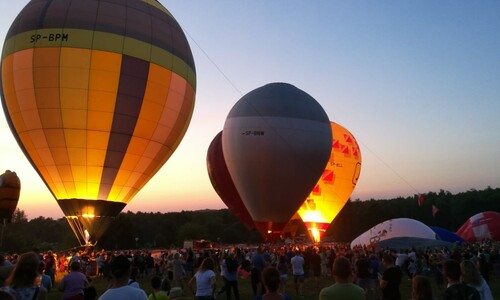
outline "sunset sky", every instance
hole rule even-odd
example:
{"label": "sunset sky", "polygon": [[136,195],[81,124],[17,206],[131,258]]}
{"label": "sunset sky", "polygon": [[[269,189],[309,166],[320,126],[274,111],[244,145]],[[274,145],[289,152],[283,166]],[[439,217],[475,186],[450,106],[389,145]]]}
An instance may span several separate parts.
{"label": "sunset sky", "polygon": [[[197,75],[196,103],[191,123],[183,140],[171,158],[124,210],[155,212],[225,208],[213,189],[206,170],[206,154],[210,142],[223,127],[228,112],[241,97],[256,88],[272,82],[284,82],[292,84],[308,93],[322,105],[330,119],[347,128],[356,138],[360,145],[363,163],[358,184],[351,198],[360,200],[411,196],[441,189],[455,193],[500,185],[500,1],[313,1],[281,0],[269,1],[193,0],[161,1],[184,29],[193,52]],[[22,189],[18,206],[31,218],[40,216],[58,218],[64,216],[56,202],[13,138],[2,111],[0,115],[0,173],[8,169],[16,172],[21,179]],[[29,0],[3,1],[0,5],[0,38],[2,42],[12,21]]]}

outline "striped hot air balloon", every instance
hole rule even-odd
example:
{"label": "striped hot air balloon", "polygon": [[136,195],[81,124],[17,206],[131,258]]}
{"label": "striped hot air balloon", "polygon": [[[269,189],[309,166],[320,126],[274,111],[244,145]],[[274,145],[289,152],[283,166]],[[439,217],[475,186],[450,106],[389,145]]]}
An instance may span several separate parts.
{"label": "striped hot air balloon", "polygon": [[171,156],[185,134],[193,112],[196,86],[195,67],[191,51],[182,29],[168,10],[155,0],[32,0],[18,15],[7,34],[2,53],[2,103],[10,127],[21,148],[54,196],[81,243],[98,240],[111,221]]}

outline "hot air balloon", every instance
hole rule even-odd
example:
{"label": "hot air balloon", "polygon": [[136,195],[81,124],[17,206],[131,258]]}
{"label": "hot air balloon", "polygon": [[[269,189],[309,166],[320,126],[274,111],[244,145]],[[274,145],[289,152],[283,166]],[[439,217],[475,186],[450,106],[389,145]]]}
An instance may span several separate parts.
{"label": "hot air balloon", "polygon": [[493,211],[486,211],[474,215],[467,220],[457,231],[456,233],[465,240],[472,243],[478,241],[488,239],[500,241],[500,213]]}
{"label": "hot air balloon", "polygon": [[361,153],[357,142],[353,135],[346,129],[342,126],[334,122],[331,122],[331,128],[333,139],[331,150],[330,158],[319,180],[307,198],[299,209],[298,213],[312,236],[315,242],[319,242],[330,224],[340,211],[348,200],[356,185],[361,171]]}
{"label": "hot air balloon", "polygon": [[18,15],[7,34],[2,53],[2,102],[8,123],[21,148],[57,201],[81,244],[98,240],[111,221],[162,166],[178,146],[189,124],[194,106],[196,80],[194,61],[186,38],[181,28],[169,11],[158,2],[149,0],[108,1],[90,0],[84,1],[32,0]]}
{"label": "hot air balloon", "polygon": [[232,180],[226,165],[222,149],[222,131],[215,136],[210,145],[207,152],[207,169],[210,180],[214,189],[221,199],[232,213],[249,229],[254,228],[253,220],[240,197]]}
{"label": "hot air balloon", "polygon": [[308,94],[292,85],[284,83],[272,83],[256,89],[243,96],[231,109],[225,121],[222,136],[222,143],[225,162],[235,185],[258,230],[267,233],[280,232],[297,210],[314,186],[324,169],[330,155],[332,138],[328,116],[319,103]]}
{"label": "hot air balloon", "polygon": [[0,175],[0,219],[3,223],[10,220],[17,206],[20,194],[20,189],[21,187],[20,180],[16,173],[6,169],[5,173]]}
{"label": "hot air balloon", "polygon": [[[425,240],[436,240],[436,233],[428,226],[417,220],[406,218],[396,218],[379,223],[360,235],[351,242],[351,248],[358,246],[367,246],[373,244],[378,244],[383,241],[395,238],[417,238]],[[413,245],[409,245],[410,248]]]}

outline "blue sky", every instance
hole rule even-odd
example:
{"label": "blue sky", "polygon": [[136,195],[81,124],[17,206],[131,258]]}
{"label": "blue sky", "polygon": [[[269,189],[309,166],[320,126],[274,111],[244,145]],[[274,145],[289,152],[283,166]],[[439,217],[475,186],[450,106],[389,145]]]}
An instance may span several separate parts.
{"label": "blue sky", "polygon": [[[208,145],[220,130],[231,107],[247,92],[271,82],[288,82],[307,92],[321,104],[331,119],[347,128],[359,141],[364,164],[352,199],[388,198],[444,189],[454,193],[500,185],[500,33],[500,1],[302,1],[290,0],[260,1],[189,1],[162,1],[185,30],[195,58],[198,86],[194,113],[187,133],[178,149],[166,164],[125,209],[135,211],[174,211],[225,207],[214,191],[208,178],[205,161]],[[5,143],[1,150],[0,170],[9,169],[17,172],[23,184],[19,206],[31,218],[39,215],[58,217],[63,215],[49,192],[27,161],[12,137],[2,115],[0,122],[0,139]],[[0,37],[2,41],[12,21],[28,0],[0,3]]]}

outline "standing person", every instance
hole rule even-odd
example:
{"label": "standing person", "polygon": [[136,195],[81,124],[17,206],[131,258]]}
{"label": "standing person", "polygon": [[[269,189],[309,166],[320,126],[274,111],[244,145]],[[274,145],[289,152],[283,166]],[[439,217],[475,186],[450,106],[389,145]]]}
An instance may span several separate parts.
{"label": "standing person", "polygon": [[41,274],[41,285],[45,287],[47,290],[47,292],[50,292],[51,288],[52,288],[53,284],[52,280],[48,274],[47,276],[44,272],[45,268],[45,263],[44,261],[40,261],[38,272]]}
{"label": "standing person", "polygon": [[225,282],[225,288],[226,296],[227,300],[231,300],[231,292],[233,292],[236,300],[240,300],[238,285],[238,269],[239,263],[235,256],[234,252],[229,252],[228,256],[224,259],[223,263],[225,271],[225,276],[224,274]]}
{"label": "standing person", "polygon": [[303,290],[302,292],[303,287],[305,274],[304,267],[305,261],[303,257],[301,255],[300,250],[296,249],[294,257],[291,258],[292,273],[294,278],[294,284],[296,292],[299,297],[303,297]]}
{"label": "standing person", "polygon": [[369,289],[370,284],[370,267],[369,262],[365,254],[360,254],[358,259],[356,260],[355,265],[355,273],[357,280],[357,285],[360,286],[366,293]]}
{"label": "standing person", "polygon": [[194,266],[195,256],[193,251],[191,247],[190,246],[187,250],[187,255],[185,267],[187,277],[188,275],[190,279],[194,274]]}
{"label": "standing person", "polygon": [[263,295],[258,295],[253,298],[253,300],[292,300],[289,296],[285,294],[281,294],[279,291],[280,281],[280,276],[279,272],[275,267],[269,266],[264,269],[262,273],[262,277],[263,283],[265,287],[265,291]]}
{"label": "standing person", "polygon": [[263,285],[261,277],[262,272],[266,266],[266,262],[264,256],[262,252],[262,248],[258,246],[257,251],[252,254],[251,261],[252,265],[251,274],[251,285],[254,296],[263,294]]}
{"label": "standing person", "polygon": [[433,300],[434,298],[432,294],[432,287],[430,279],[427,277],[419,275],[412,277],[412,292],[411,296],[412,296],[411,300]]}
{"label": "standing person", "polygon": [[216,275],[214,271],[215,264],[213,259],[210,257],[206,257],[202,262],[198,270],[190,280],[187,285],[192,289],[192,285],[196,284],[195,300],[208,300],[212,299],[215,291],[216,285]]}
{"label": "standing person", "polygon": [[87,278],[81,271],[80,262],[75,261],[70,264],[70,273],[64,276],[60,283],[58,287],[59,291],[63,292],[63,300],[84,300],[84,288],[88,287],[88,282]]}
{"label": "standing person", "polygon": [[102,277],[104,275],[104,271],[103,269],[105,261],[105,258],[104,253],[99,253],[96,259],[97,268],[98,270],[97,275],[98,277]]}
{"label": "standing person", "polygon": [[490,288],[488,284],[479,271],[477,266],[473,262],[469,260],[463,260],[460,265],[462,274],[461,279],[462,282],[467,284],[472,287],[473,287],[479,292],[481,300],[492,300],[494,299],[491,292]]}
{"label": "standing person", "polygon": [[310,256],[310,265],[312,270],[313,276],[315,280],[316,288],[319,288],[319,280],[321,276],[321,257],[319,254],[317,249],[312,249],[312,252]]}
{"label": "standing person", "polygon": [[448,285],[444,292],[442,296],[442,300],[480,300],[480,296],[478,291],[474,288],[464,283],[460,283],[461,271],[460,264],[457,260],[451,259],[447,259],[443,264],[443,274],[445,278],[448,282]]}
{"label": "standing person", "polygon": [[18,262],[16,263],[12,272],[6,281],[7,286],[2,287],[1,289],[15,297],[18,300],[28,299],[47,300],[48,296],[47,290],[42,286],[40,286],[40,280],[38,270],[40,262],[38,255],[34,252],[28,252],[22,254],[19,258]]}
{"label": "standing person", "polygon": [[492,269],[492,265],[490,263],[489,254],[486,252],[480,252],[478,255],[478,259],[477,263],[479,271],[482,277],[485,281],[487,283],[489,283],[489,277],[490,269]]}
{"label": "standing person", "polygon": [[280,274],[280,290],[282,294],[285,294],[286,287],[286,283],[288,279],[289,266],[288,265],[285,255],[280,255],[279,260],[277,266],[277,268]]}
{"label": "standing person", "polygon": [[146,300],[149,298],[146,294],[142,289],[133,287],[127,284],[130,278],[131,266],[131,262],[126,256],[122,255],[118,255],[111,260],[109,267],[111,278],[111,286],[97,299],[102,300],[114,300],[118,299],[123,300]]}
{"label": "standing person", "polygon": [[185,276],[185,272],[184,265],[185,265],[184,260],[183,260],[178,252],[176,252],[173,256],[172,268],[173,276],[173,282],[182,289],[184,288],[183,284],[183,280]]}
{"label": "standing person", "polygon": [[338,256],[335,260],[333,266],[332,272],[335,282],[336,283],[328,287],[323,288],[320,292],[319,296],[319,300],[365,300],[365,291],[359,286],[353,283],[352,282],[351,266],[350,262],[347,258],[342,256]]}
{"label": "standing person", "polygon": [[379,299],[379,284],[378,275],[380,271],[380,261],[378,256],[373,253],[369,256],[369,267],[370,273],[369,288],[367,292],[369,300],[371,296],[372,294],[374,298]]}
{"label": "standing person", "polygon": [[52,283],[55,283],[56,262],[56,259],[52,251],[49,250],[45,258],[45,274],[49,276],[51,279]]}
{"label": "standing person", "polygon": [[379,275],[379,283],[382,293],[382,300],[401,300],[400,286],[402,279],[402,272],[400,268],[394,265],[394,257],[390,253],[386,253],[383,257],[382,262],[383,268],[384,266],[384,271],[382,275]]}

